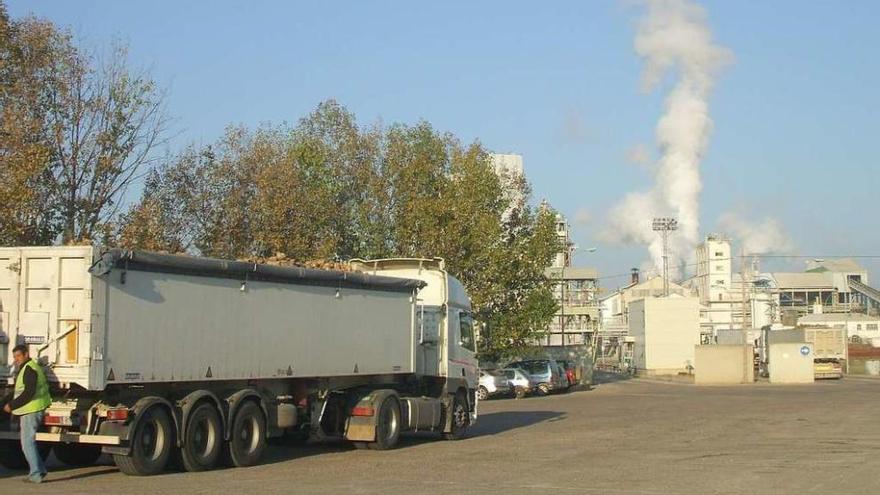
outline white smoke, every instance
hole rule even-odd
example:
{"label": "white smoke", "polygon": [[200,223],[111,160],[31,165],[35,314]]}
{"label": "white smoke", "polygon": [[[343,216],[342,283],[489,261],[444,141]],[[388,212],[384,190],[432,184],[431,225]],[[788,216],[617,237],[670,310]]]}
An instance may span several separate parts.
{"label": "white smoke", "polygon": [[700,162],[706,148],[712,125],[708,109],[708,98],[719,69],[732,60],[732,53],[725,48],[714,44],[704,9],[688,0],[646,0],[646,17],[640,21],[634,43],[635,51],[643,60],[642,84],[646,91],[653,90],[668,74],[672,74],[674,85],[665,100],[665,110],[656,127],[656,141],[661,155],[654,169],[654,185],[649,191],[629,193],[610,213],[612,237],[621,242],[647,244],[655,266],[662,267],[662,245],[658,234],[652,231],[653,217],[675,217],[680,231],[670,237],[671,266],[681,264],[692,252],[699,239],[699,197],[701,189]]}
{"label": "white smoke", "polygon": [[752,255],[772,253],[778,253],[782,254],[793,252],[794,244],[776,220],[768,217],[759,222],[749,221],[734,213],[726,213],[720,217],[718,224],[721,229],[740,243],[742,251],[745,255]]}

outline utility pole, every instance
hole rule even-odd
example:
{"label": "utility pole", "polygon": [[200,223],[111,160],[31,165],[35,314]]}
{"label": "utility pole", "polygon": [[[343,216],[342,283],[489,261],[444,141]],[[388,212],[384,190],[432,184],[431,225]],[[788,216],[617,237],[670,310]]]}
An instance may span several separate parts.
{"label": "utility pole", "polygon": [[567,283],[565,277],[565,267],[568,261],[566,260],[560,270],[561,286],[561,302],[560,306],[561,310],[561,346],[564,348],[566,345],[565,333],[566,325],[565,309],[566,301],[566,297],[565,290]]}
{"label": "utility pole", "polygon": [[668,251],[668,238],[669,232],[677,230],[677,220],[670,217],[659,217],[653,219],[652,227],[654,231],[660,232],[662,237],[663,265],[663,284],[664,296],[668,297],[669,295]]}
{"label": "utility pole", "polygon": [[754,366],[753,361],[754,356],[749,351],[749,347],[748,330],[746,324],[746,307],[747,303],[746,278],[746,260],[743,246],[741,247],[740,258],[741,293],[741,316],[740,321],[743,343],[744,369],[743,382],[747,382],[748,368]]}

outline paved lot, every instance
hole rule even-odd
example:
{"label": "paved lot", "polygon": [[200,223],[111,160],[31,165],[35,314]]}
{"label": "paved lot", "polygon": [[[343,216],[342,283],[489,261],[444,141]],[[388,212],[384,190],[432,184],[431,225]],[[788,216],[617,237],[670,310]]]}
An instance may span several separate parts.
{"label": "paved lot", "polygon": [[220,470],[206,473],[174,473],[145,479],[122,476],[109,461],[86,469],[66,469],[54,463],[48,484],[30,487],[17,481],[19,474],[0,471],[0,493],[176,493],[247,494],[290,493],[352,494],[419,493],[589,494],[880,493],[880,381],[851,379],[808,386],[753,386],[700,388],[688,385],[637,380],[603,384],[593,390],[543,398],[516,400],[494,400],[482,403],[481,418],[471,438],[455,443],[418,438],[407,440],[401,448],[387,452],[358,451],[342,445],[271,448],[266,464],[252,468]]}

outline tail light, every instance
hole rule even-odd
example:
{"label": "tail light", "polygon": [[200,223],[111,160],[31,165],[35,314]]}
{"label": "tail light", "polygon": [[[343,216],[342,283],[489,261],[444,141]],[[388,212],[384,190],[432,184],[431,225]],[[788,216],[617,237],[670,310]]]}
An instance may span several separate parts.
{"label": "tail light", "polygon": [[351,416],[375,416],[375,411],[373,407],[365,406],[357,406],[352,409]]}
{"label": "tail light", "polygon": [[127,420],[130,411],[126,408],[116,408],[112,409],[107,409],[107,419],[111,421],[123,421]]}
{"label": "tail light", "polygon": [[74,422],[72,416],[61,416],[46,414],[43,420],[44,425],[49,426],[73,426]]}

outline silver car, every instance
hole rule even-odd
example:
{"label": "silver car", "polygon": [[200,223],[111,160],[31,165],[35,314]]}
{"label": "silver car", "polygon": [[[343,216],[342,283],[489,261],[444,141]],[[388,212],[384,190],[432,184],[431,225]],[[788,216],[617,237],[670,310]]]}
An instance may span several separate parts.
{"label": "silver car", "polygon": [[479,383],[477,393],[479,400],[486,400],[492,396],[502,395],[507,394],[512,390],[508,380],[504,374],[496,370],[480,370]]}
{"label": "silver car", "polygon": [[563,391],[568,390],[570,384],[565,372],[557,362],[553,359],[536,359],[515,362],[508,365],[507,368],[516,368],[525,371],[530,378],[536,391],[542,395],[547,395],[555,391]]}
{"label": "silver car", "polygon": [[506,368],[501,371],[505,376],[516,398],[523,398],[534,389],[535,384],[525,371],[515,368]]}

